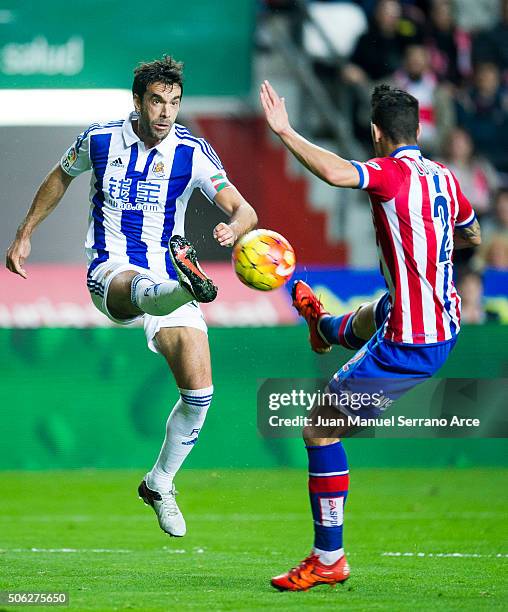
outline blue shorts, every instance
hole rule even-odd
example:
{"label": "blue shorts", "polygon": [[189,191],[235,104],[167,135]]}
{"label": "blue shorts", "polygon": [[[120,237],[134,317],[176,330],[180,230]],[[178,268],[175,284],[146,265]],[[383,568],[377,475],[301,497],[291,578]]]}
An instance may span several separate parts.
{"label": "blue shorts", "polygon": [[377,417],[397,399],[414,387],[432,376],[443,366],[456,342],[456,337],[444,342],[427,345],[415,345],[395,343],[382,337],[383,330],[381,328],[365,346],[360,349],[333,377],[329,383],[327,391],[338,395],[335,403],[337,408],[346,415],[373,418]]}

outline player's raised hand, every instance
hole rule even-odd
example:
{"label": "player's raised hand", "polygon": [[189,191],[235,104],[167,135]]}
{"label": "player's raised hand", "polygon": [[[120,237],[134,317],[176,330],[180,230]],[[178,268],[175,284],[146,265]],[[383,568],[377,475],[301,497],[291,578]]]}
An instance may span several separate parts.
{"label": "player's raised hand", "polygon": [[213,232],[213,236],[220,246],[227,247],[231,247],[235,242],[237,237],[234,231],[230,226],[223,222],[221,222],[214,228]]}
{"label": "player's raised hand", "polygon": [[260,92],[260,98],[266,119],[270,127],[276,134],[280,134],[289,128],[290,126],[288,115],[285,106],[285,99],[280,97],[275,90],[266,79],[261,85]]}
{"label": "player's raised hand", "polygon": [[31,244],[29,238],[24,238],[16,237],[15,239],[9,248],[6,255],[6,267],[12,272],[21,276],[26,279],[27,277],[27,273],[23,267],[25,259],[29,256],[31,249]]}

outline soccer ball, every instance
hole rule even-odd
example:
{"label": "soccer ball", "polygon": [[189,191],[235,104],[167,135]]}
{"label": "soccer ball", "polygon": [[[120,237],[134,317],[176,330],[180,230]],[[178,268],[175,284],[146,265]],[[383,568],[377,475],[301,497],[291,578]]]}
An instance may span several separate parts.
{"label": "soccer ball", "polygon": [[271,230],[259,229],[250,232],[243,236],[236,244],[233,250],[233,264],[235,272],[242,283],[254,289],[262,291],[269,291],[280,287],[290,279],[295,269],[295,254],[291,244],[281,235]]}

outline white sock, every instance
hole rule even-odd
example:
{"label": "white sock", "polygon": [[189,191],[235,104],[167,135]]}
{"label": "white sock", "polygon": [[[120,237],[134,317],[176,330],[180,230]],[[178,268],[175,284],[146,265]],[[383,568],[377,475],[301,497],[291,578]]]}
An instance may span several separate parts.
{"label": "white sock", "polygon": [[171,490],[173,479],[196,442],[212,399],[213,391],[213,386],[196,390],[180,389],[180,398],[175,405],[167,421],[166,428],[166,435],[158,459],[151,471],[147,474],[146,481],[150,489],[164,492]]}
{"label": "white sock", "polygon": [[314,547],[313,550],[313,554],[317,555],[320,562],[325,565],[332,565],[337,562],[340,558],[344,556],[344,550],[343,548],[333,551],[324,551]]}
{"label": "white sock", "polygon": [[158,283],[147,274],[139,274],[133,278],[131,285],[131,300],[134,305],[147,314],[158,316],[162,316],[170,313],[195,298],[175,280],[169,280]]}

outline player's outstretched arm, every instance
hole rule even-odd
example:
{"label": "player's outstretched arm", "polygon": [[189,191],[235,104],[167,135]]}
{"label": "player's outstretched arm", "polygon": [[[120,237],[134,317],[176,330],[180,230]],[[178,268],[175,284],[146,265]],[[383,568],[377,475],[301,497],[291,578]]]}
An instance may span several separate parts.
{"label": "player's outstretched arm", "polygon": [[63,196],[73,178],[65,172],[58,164],[46,177],[38,189],[31,206],[23,221],[18,228],[16,235],[6,254],[6,267],[12,272],[17,274],[27,279],[27,274],[23,267],[24,262],[29,255],[31,248],[30,239],[33,232],[38,225],[51,213]]}
{"label": "player's outstretched arm", "polygon": [[284,144],[295,156],[301,163],[317,176],[331,185],[341,187],[359,187],[360,179],[357,169],[349,161],[306,140],[291,127],[285,105],[285,100],[279,96],[269,82],[265,80],[261,85],[260,98],[267,122],[274,133],[278,135]]}
{"label": "player's outstretched arm", "polygon": [[243,197],[234,186],[230,185],[215,195],[214,202],[231,218],[228,224],[221,222],[214,228],[213,233],[214,237],[220,245],[226,247],[233,246],[237,239],[255,227],[257,223],[257,215],[253,208]]}
{"label": "player's outstretched arm", "polygon": [[456,227],[454,234],[454,249],[461,249],[479,246],[481,243],[481,230],[480,225],[477,219],[469,226],[462,228]]}

